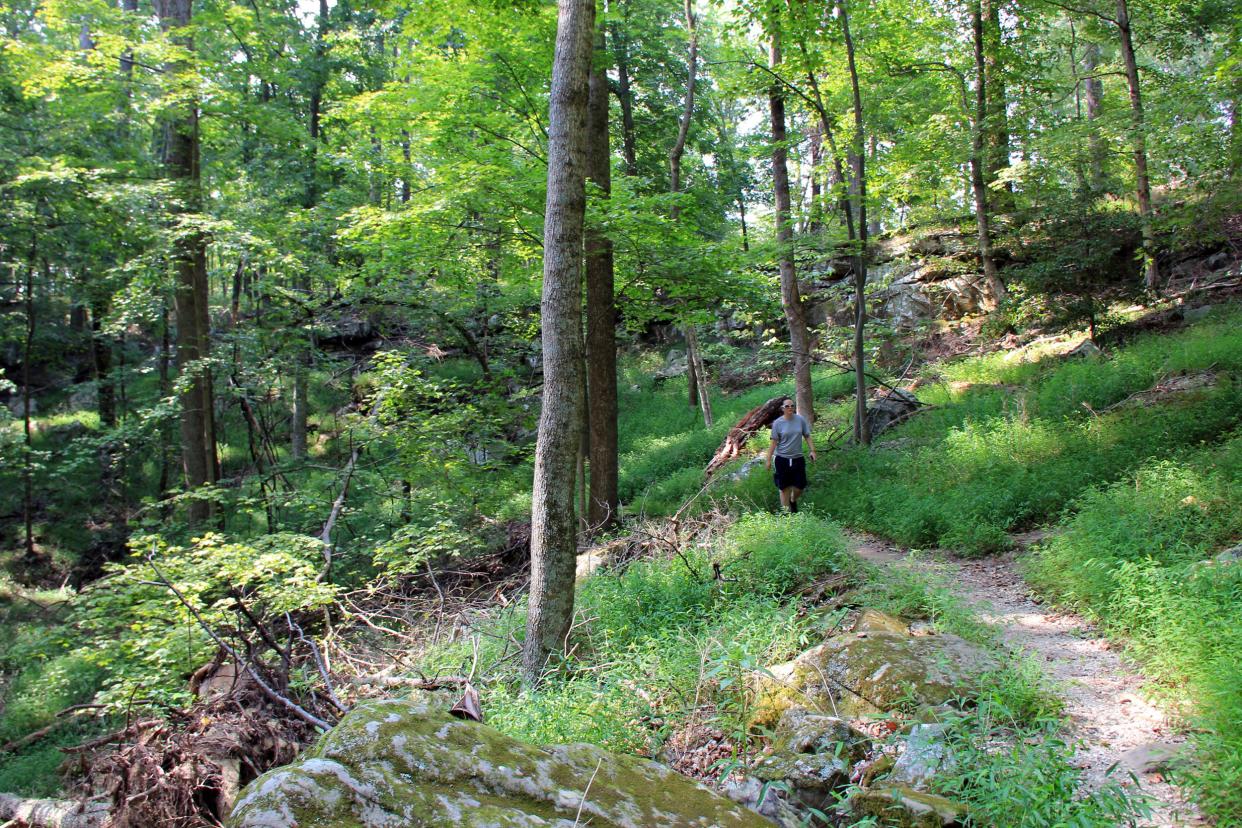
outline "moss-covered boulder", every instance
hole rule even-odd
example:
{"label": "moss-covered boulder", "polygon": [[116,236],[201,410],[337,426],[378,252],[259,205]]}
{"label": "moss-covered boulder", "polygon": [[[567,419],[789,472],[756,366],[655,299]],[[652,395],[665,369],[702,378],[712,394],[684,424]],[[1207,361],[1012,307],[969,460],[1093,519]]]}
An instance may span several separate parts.
{"label": "moss-covered boulder", "polygon": [[867,608],[861,611],[854,625],[854,632],[889,632],[903,634],[909,632],[909,624],[896,617],[871,608]]}
{"label": "moss-covered boulder", "polygon": [[869,817],[890,828],[949,828],[962,825],[968,815],[966,806],[943,797],[928,793],[920,792],[904,786],[878,785],[853,795],[850,800],[850,812],[857,821]]}
{"label": "moss-covered boulder", "polygon": [[361,828],[557,826],[563,828],[578,824],[632,828],[653,825],[771,827],[763,818],[654,762],[613,754],[590,745],[574,744],[541,748],[512,739],[483,724],[453,718],[448,712],[451,701],[429,693],[409,700],[378,701],[357,707],[295,764],[266,773],[246,788],[226,825],[233,828]]}
{"label": "moss-covered boulder", "polygon": [[843,718],[876,714],[903,707],[938,706],[969,694],[981,673],[998,668],[998,660],[983,649],[954,635],[914,636],[905,631],[885,630],[877,623],[864,630],[838,635],[791,661],[772,667],[758,679],[752,725],[771,728],[788,709],[801,708]]}

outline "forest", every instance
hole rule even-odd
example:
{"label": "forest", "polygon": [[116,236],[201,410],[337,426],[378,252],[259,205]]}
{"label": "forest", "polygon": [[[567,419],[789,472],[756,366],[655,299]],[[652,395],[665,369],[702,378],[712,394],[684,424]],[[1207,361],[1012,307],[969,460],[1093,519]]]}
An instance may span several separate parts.
{"label": "forest", "polygon": [[[0,0],[0,828],[91,828],[428,825],[1242,826],[1242,4],[1213,0]],[[764,462],[781,417],[808,423],[805,491],[792,514]]]}

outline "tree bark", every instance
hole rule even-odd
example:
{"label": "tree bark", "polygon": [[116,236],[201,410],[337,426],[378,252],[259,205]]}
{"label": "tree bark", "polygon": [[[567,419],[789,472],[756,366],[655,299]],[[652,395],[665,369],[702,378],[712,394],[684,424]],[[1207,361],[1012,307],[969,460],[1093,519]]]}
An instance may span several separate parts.
{"label": "tree bark", "polygon": [[1145,261],[1145,288],[1155,292],[1159,287],[1160,273],[1156,257],[1156,245],[1150,185],[1147,163],[1145,124],[1136,56],[1133,45],[1132,30],[1128,11],[1127,0],[1116,0],[1117,17],[1114,22],[1118,29],[1121,48],[1128,83],[1132,117],[1131,125],[1133,153],[1136,176],[1136,197],[1138,202],[1142,235],[1143,256]]}
{"label": "tree bark", "polygon": [[986,157],[985,136],[989,104],[987,88],[987,68],[984,27],[985,17],[984,0],[977,0],[972,6],[971,11],[976,77],[976,92],[972,134],[972,149],[970,161],[971,178],[977,227],[977,243],[985,281],[994,297],[999,300],[1005,296],[1005,287],[998,274],[993,254],[990,234],[989,193],[985,170]]}
{"label": "tree bark", "polygon": [[855,304],[854,367],[856,378],[856,396],[854,434],[856,444],[869,445],[872,439],[866,417],[866,378],[864,344],[866,267],[867,241],[864,121],[854,45],[850,31],[846,4],[841,0],[838,4],[847,54],[847,60],[852,90],[855,127],[853,143],[854,178],[858,193],[858,243],[856,247],[854,261]]}
{"label": "tree bark", "polygon": [[[797,410],[811,424],[815,419],[811,381],[810,339],[796,273],[793,249],[793,230],[791,222],[791,202],[787,163],[785,102],[783,90],[779,84],[772,84],[769,93],[772,142],[772,165],[775,200],[775,215],[782,302],[789,331],[793,361]],[[774,34],[770,46],[770,65],[774,74],[782,61],[779,34]]]}
{"label": "tree bark", "polygon": [[638,175],[636,152],[636,134],[633,113],[633,93],[631,87],[627,47],[624,37],[615,23],[610,29],[613,53],[618,75],[617,94],[622,116],[622,148],[626,175],[632,177]]}
{"label": "tree bark", "polygon": [[[689,36],[687,66],[688,75],[686,91],[677,137],[669,153],[670,193],[675,197],[681,190],[680,169],[689,128],[694,114],[697,77],[698,43],[696,21],[690,0],[684,0],[683,5],[684,20]],[[696,332],[693,323],[687,323],[684,330],[687,346],[689,406],[700,408],[706,427],[711,427],[713,420],[708,381],[699,352]],[[670,216],[673,222],[678,222],[680,217],[680,206],[675,199],[670,208]]]}
{"label": "tree bark", "polygon": [[[618,409],[615,335],[616,317],[613,249],[611,240],[599,230],[587,230],[585,244],[587,334],[586,341],[588,385],[587,414],[589,437],[589,504],[586,514],[589,527],[594,531],[608,529],[617,523],[619,510],[618,473]],[[611,183],[608,112],[609,94],[606,67],[597,63],[589,76],[587,175],[606,199],[610,193]],[[597,62],[604,53],[602,27],[596,35],[595,53]]]}
{"label": "tree bark", "polygon": [[[981,75],[987,91],[984,120],[985,152],[984,174],[986,183],[989,188],[997,181],[1000,171],[1008,167],[1011,148],[1011,138],[1007,110],[1007,86],[1005,82],[1002,52],[1003,42],[998,9],[1004,0],[982,0],[980,10],[983,45],[983,71]],[[997,212],[1008,213],[1013,211],[1013,184],[1010,180],[998,190],[993,190],[993,206]]]}
{"label": "tree bark", "polygon": [[526,637],[523,647],[523,674],[528,684],[537,684],[551,654],[563,648],[573,615],[575,561],[574,464],[581,418],[579,399],[581,360],[580,324],[588,89],[595,13],[595,0],[560,0],[550,97],[547,196],[545,210],[543,282],[541,308],[544,384],[532,490],[531,579]]}
{"label": "tree bark", "polygon": [[1105,164],[1107,149],[1099,128],[1099,122],[1103,97],[1103,80],[1095,75],[1099,64],[1100,48],[1098,43],[1088,41],[1085,45],[1082,61],[1082,68],[1086,76],[1083,81],[1088,135],[1088,164],[1089,170],[1088,185],[1092,194],[1098,196],[1106,191]]}
{"label": "tree bark", "polygon": [[766,402],[754,408],[737,421],[724,440],[705,469],[705,475],[709,477],[730,461],[738,457],[745,446],[760,430],[772,424],[782,413],[782,404],[786,397],[782,395],[770,399]]}
{"label": "tree bark", "polygon": [[33,493],[33,451],[31,375],[31,364],[33,356],[33,344],[36,328],[35,304],[33,293],[33,276],[38,247],[37,238],[32,239],[24,286],[25,333],[22,366],[23,431],[24,437],[22,458],[24,546],[25,561],[30,564],[36,563],[40,557],[36,550],[33,529],[34,498]]}
{"label": "tree bark", "polygon": [[97,409],[101,426],[109,430],[117,425],[116,395],[115,383],[112,374],[112,339],[104,334],[102,327],[103,319],[107,312],[108,300],[100,295],[96,295],[92,300],[90,306],[90,322],[93,366],[95,375],[97,394]]}
{"label": "tree bark", "polygon": [[[303,207],[312,212],[317,208],[319,194],[317,168],[318,149],[321,138],[321,118],[322,98],[327,78],[325,63],[327,48],[325,39],[329,24],[329,9],[326,0],[320,0],[309,99],[308,128],[309,148],[305,171],[306,181],[303,196]],[[293,460],[304,460],[307,454],[308,432],[308,389],[312,343],[308,341],[299,345],[299,351],[294,357],[290,436],[290,455]],[[310,275],[304,274],[298,278],[297,289],[309,301],[311,290]],[[318,247],[317,239],[308,239],[308,246]]]}
{"label": "tree bark", "polygon": [[705,368],[697,338],[696,327],[694,323],[688,323],[685,328],[687,347],[688,373],[694,382],[693,390],[697,397],[697,401],[704,420],[704,428],[711,428],[714,424],[714,416],[709,394],[710,390]]}
{"label": "tree bark", "polygon": [[[181,231],[174,242],[173,259],[176,276],[174,311],[177,328],[176,364],[181,377],[189,377],[180,396],[181,411],[180,420],[182,460],[186,489],[190,491],[216,483],[218,472],[214,423],[214,398],[210,365],[210,332],[206,254],[206,238],[200,231]],[[197,103],[193,100],[172,106],[164,126],[164,172],[176,183],[180,199],[179,212],[193,214],[201,210],[199,135]],[[191,22],[192,9],[190,0],[157,0],[155,6],[162,30],[168,32],[187,26]],[[214,511],[209,500],[191,499],[188,509],[188,522],[199,526],[210,518]],[[165,69],[171,77],[185,76],[191,68],[181,61],[172,61]],[[193,42],[187,34],[173,33],[172,40],[188,51],[193,51]]]}
{"label": "tree bark", "polygon": [[[696,22],[691,5],[691,0],[684,0],[684,16],[689,38],[687,66],[688,78],[682,113],[679,123],[679,130],[674,144],[669,153],[670,191],[675,197],[680,191],[680,167],[691,121],[694,113],[697,73],[698,44]],[[681,206],[674,200],[670,210],[671,217],[675,223],[679,218]]]}
{"label": "tree bark", "polygon": [[70,800],[28,799],[5,793],[0,793],[0,819],[7,825],[14,824],[31,828],[102,828],[110,811],[109,804],[103,800],[74,801]]}

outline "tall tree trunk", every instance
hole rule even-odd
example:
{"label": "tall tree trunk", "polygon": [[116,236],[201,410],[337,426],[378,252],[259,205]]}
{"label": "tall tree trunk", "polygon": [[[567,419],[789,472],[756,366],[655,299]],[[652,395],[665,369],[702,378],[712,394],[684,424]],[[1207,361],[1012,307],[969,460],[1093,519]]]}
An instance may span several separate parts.
{"label": "tall tree trunk", "polygon": [[[199,231],[182,232],[174,242],[173,261],[177,277],[174,302],[177,331],[176,365],[183,378],[180,423],[182,460],[186,489],[190,491],[216,483],[218,466],[214,429],[214,398],[210,365],[210,333],[206,255],[206,237]],[[164,125],[164,170],[177,186],[181,212],[196,213],[201,210],[199,138],[197,104],[192,100],[173,105]],[[189,26],[192,14],[191,0],[157,0],[155,7],[164,32]],[[210,518],[214,510],[209,500],[191,499],[188,509],[188,522],[199,526]],[[191,69],[182,61],[172,61],[165,68],[171,77],[185,76]],[[172,40],[191,53],[194,45],[188,35],[175,34]]]}
{"label": "tall tree trunk", "polygon": [[[697,72],[698,43],[696,22],[691,5],[691,0],[684,0],[684,16],[689,38],[687,65],[688,77],[682,112],[679,122],[679,130],[674,144],[669,153],[670,191],[674,196],[680,193],[680,167],[688,135],[688,131],[694,114]],[[680,207],[675,199],[670,210],[671,217],[675,223],[679,219]]]}
{"label": "tall tree trunk", "polygon": [[523,647],[523,674],[529,684],[537,683],[550,655],[563,648],[573,615],[576,542],[573,505],[575,457],[582,417],[579,408],[581,357],[580,325],[588,92],[596,0],[560,0],[550,97],[547,195],[545,210],[543,282],[541,308],[544,384],[532,490],[531,577],[526,637]]}
{"label": "tall tree trunk", "polygon": [[[588,384],[588,410],[590,488],[587,521],[591,530],[606,530],[617,523],[619,510],[618,473],[618,407],[615,333],[616,319],[613,250],[612,241],[599,230],[587,230],[585,244],[587,332],[586,341]],[[608,117],[609,93],[606,67],[599,62],[604,52],[602,27],[596,35],[595,51],[596,61],[589,78],[587,177],[606,198],[611,190],[611,172]]]}
{"label": "tall tree trunk", "polygon": [[812,236],[818,236],[824,230],[821,177],[823,169],[823,135],[822,130],[817,123],[811,128],[809,136],[810,152],[810,199],[807,229]]}
{"label": "tall tree trunk", "polygon": [[[985,147],[984,178],[989,189],[997,181],[1000,171],[1010,164],[1011,140],[1007,109],[1007,86],[1004,75],[1004,63],[1002,55],[1003,42],[999,11],[1004,0],[982,0],[980,10],[983,45],[983,71],[981,77],[987,90],[984,121]],[[993,193],[993,206],[997,212],[1008,213],[1013,211],[1013,185],[1010,181]]]}
{"label": "tall tree trunk", "polygon": [[[985,126],[988,116],[987,70],[984,28],[985,19],[983,5],[986,0],[977,0],[972,4],[971,12],[976,78],[975,107],[972,128],[972,150],[970,160],[971,180],[977,227],[977,244],[984,274],[984,280],[993,296],[999,301],[1007,293],[998,273],[993,254],[990,232],[989,191],[984,170],[987,150],[985,146]],[[962,103],[969,112],[966,100]]]}
{"label": "tall tree trunk", "polygon": [[33,357],[33,344],[36,328],[35,304],[33,291],[35,262],[38,248],[36,238],[32,239],[23,293],[26,325],[22,363],[23,443],[22,459],[23,513],[25,560],[28,564],[36,563],[40,556],[36,550],[33,529],[34,498],[33,487],[33,448],[31,374],[31,364]]}
{"label": "tall tree trunk", "polygon": [[710,390],[705,368],[697,338],[697,332],[695,323],[690,323],[685,326],[685,332],[687,348],[688,372],[694,381],[693,390],[697,397],[698,405],[703,417],[705,428],[711,428],[714,424],[714,416],[709,394]]}
{"label": "tall tree trunk", "polygon": [[1106,191],[1105,164],[1107,149],[1099,125],[1103,95],[1103,80],[1096,75],[1100,59],[1100,44],[1089,41],[1085,43],[1082,61],[1082,70],[1086,76],[1083,81],[1088,135],[1088,164],[1089,168],[1088,185],[1092,194],[1098,196]]}
{"label": "tall tree trunk", "polygon": [[854,167],[854,179],[858,196],[858,241],[855,252],[854,263],[855,303],[854,366],[856,377],[856,395],[854,437],[858,444],[869,445],[871,440],[870,430],[866,415],[866,383],[864,341],[864,327],[866,319],[866,302],[865,298],[867,239],[864,121],[854,45],[849,26],[848,10],[844,1],[840,0],[837,4],[846,46],[847,60],[852,90],[855,128],[852,144]]}
{"label": "tall tree trunk", "polygon": [[[670,193],[675,197],[681,190],[680,169],[689,129],[694,114],[697,77],[698,44],[696,20],[690,0],[684,0],[683,5],[684,20],[689,36],[687,65],[688,77],[678,133],[674,144],[669,153]],[[706,427],[711,427],[713,421],[707,377],[703,367],[693,323],[687,323],[684,331],[687,345],[689,405],[700,407]],[[680,217],[680,206],[675,199],[670,209],[670,218],[677,223]]]}
{"label": "tall tree trunk", "polygon": [[1133,45],[1131,24],[1128,12],[1127,0],[1116,0],[1117,16],[1114,22],[1118,29],[1121,49],[1128,83],[1131,106],[1131,135],[1136,176],[1136,196],[1139,208],[1142,236],[1143,255],[1145,262],[1145,288],[1155,292],[1159,287],[1160,273],[1157,261],[1153,211],[1147,163],[1145,124],[1136,56]]}
{"label": "tall tree trunk", "polygon": [[613,53],[618,75],[617,94],[622,116],[622,147],[626,175],[632,177],[638,174],[636,154],[636,133],[633,114],[633,99],[626,42],[617,25],[613,24],[610,29]]}
{"label": "tall tree trunk", "polygon": [[[319,0],[314,63],[309,94],[309,112],[308,127],[309,149],[305,172],[306,180],[303,196],[303,206],[308,211],[315,211],[319,196],[317,161],[321,132],[322,97],[327,79],[325,63],[327,50],[326,39],[329,23],[329,11],[327,0]],[[307,341],[299,344],[294,360],[290,434],[290,456],[296,461],[305,459],[307,454],[309,405],[308,400],[308,388],[313,342]],[[296,287],[305,301],[309,302],[312,287],[309,272],[299,276]],[[308,246],[319,247],[319,239],[308,239]]]}
{"label": "tall tree trunk", "polygon": [[[769,91],[772,143],[772,165],[775,200],[775,215],[782,302],[789,331],[793,360],[797,411],[812,424],[815,418],[810,365],[810,341],[794,263],[790,190],[787,163],[785,102],[783,88],[774,82]],[[774,75],[782,61],[779,34],[774,34],[770,46],[770,64]]]}
{"label": "tall tree trunk", "polygon": [[102,331],[102,320],[106,314],[107,301],[98,297],[91,302],[90,325],[91,329],[93,362],[97,391],[97,409],[101,426],[110,429],[117,425],[116,398],[115,382],[112,373],[112,340]]}
{"label": "tall tree trunk", "polygon": [[[158,386],[161,398],[166,398],[171,394],[172,384],[169,370],[172,347],[167,300],[161,299],[161,342],[157,365]],[[162,421],[159,426],[159,474],[157,490],[161,500],[166,496],[170,487],[171,446],[172,442],[169,436],[167,427]]]}
{"label": "tall tree trunk", "polygon": [[[813,93],[812,103],[818,117],[820,132],[828,146],[832,164],[828,178],[829,189],[839,189],[838,204],[847,232],[847,237],[853,247],[857,237],[854,220],[854,209],[851,203],[851,192],[845,188],[846,177],[840,153],[817,79],[813,71],[808,70],[807,75],[809,86]],[[807,56],[807,49],[804,41],[799,40],[799,47],[805,60]]]}

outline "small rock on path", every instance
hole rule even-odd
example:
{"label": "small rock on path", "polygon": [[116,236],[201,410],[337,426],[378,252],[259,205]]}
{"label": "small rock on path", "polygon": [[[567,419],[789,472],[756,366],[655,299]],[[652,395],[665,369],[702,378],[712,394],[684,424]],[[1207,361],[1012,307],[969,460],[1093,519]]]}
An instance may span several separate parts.
{"label": "small rock on path", "polygon": [[[1179,789],[1134,758],[1158,754],[1162,756],[1186,749],[1185,739],[1162,710],[1147,700],[1142,693],[1143,677],[1130,666],[1092,624],[1078,616],[1059,612],[1038,602],[1015,567],[1014,553],[977,560],[960,559],[949,553],[911,557],[908,551],[875,537],[854,536],[854,551],[865,560],[883,567],[910,559],[916,567],[939,577],[947,588],[973,608],[983,620],[999,628],[1005,645],[1040,661],[1053,687],[1063,699],[1073,735],[1081,744],[1073,760],[1082,770],[1084,784],[1089,791],[1104,784],[1109,768],[1116,766],[1112,776],[1124,780],[1130,772],[1139,778],[1142,792],[1150,798],[1153,815],[1143,825],[1158,828],[1208,825]],[[1034,533],[1013,538],[1020,549],[1038,541],[1041,536]]]}

